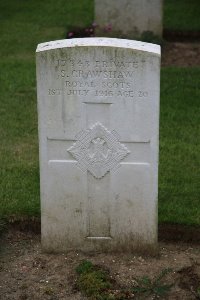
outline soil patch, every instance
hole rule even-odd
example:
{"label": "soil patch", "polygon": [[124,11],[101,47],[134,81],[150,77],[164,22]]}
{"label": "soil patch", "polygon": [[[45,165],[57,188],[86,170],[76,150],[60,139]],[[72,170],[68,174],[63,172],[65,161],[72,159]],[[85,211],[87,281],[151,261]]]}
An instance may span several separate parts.
{"label": "soil patch", "polygon": [[158,229],[158,237],[159,241],[172,242],[186,242],[196,244],[200,244],[200,228],[196,226],[189,226],[177,224],[159,224]]}
{"label": "soil patch", "polygon": [[200,30],[193,30],[195,31],[187,30],[178,30],[164,29],[163,31],[163,35],[164,39],[168,41],[189,42],[195,42],[199,41],[200,43]]}
{"label": "soil patch", "polygon": [[168,42],[165,42],[163,46],[162,47],[162,57],[161,55],[162,61],[162,66],[166,67],[167,66],[189,67],[199,67],[200,65],[200,42],[192,43],[169,42]]}
{"label": "soil patch", "polygon": [[[196,226],[189,226],[177,224],[159,224],[158,227],[158,237],[159,241],[170,242],[187,242],[195,244],[200,244],[200,228]],[[40,234],[41,230],[41,226],[40,219],[39,217],[24,217],[20,218],[16,216],[14,216],[9,218],[9,223],[5,225],[11,231],[15,229],[16,230],[23,232],[30,232],[38,234]]]}
{"label": "soil patch", "polygon": [[[199,299],[198,293],[200,285],[200,246],[182,242],[176,243],[159,242],[160,255],[156,258],[125,254],[121,255],[117,254],[104,254],[100,253],[91,255],[87,255],[81,252],[70,252],[66,254],[46,254],[41,251],[40,235],[30,232],[24,232],[14,229],[9,229],[1,240],[0,255],[0,300],[24,300],[22,299],[40,300],[73,299],[77,300],[86,299],[76,288],[77,277],[76,268],[82,260],[89,260],[94,264],[108,270],[111,277],[119,288],[131,288],[135,284],[135,279],[147,276],[152,280],[161,273],[164,269],[171,268],[172,272],[165,278],[165,283],[173,285],[165,299]],[[150,297],[144,299],[156,299]],[[132,299],[140,299],[136,297]]]}

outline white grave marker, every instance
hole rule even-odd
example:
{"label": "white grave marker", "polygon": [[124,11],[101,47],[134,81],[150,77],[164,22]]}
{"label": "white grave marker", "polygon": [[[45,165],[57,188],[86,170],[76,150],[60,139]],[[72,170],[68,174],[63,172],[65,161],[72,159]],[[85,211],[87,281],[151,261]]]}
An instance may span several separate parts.
{"label": "white grave marker", "polygon": [[72,249],[110,251],[131,251],[152,252],[156,251],[157,241],[158,140],[159,122],[160,50],[160,46],[134,41],[105,38],[89,38],[83,39],[63,40],[40,44],[37,49],[37,77],[40,153],[41,204],[42,220],[42,246],[47,251],[61,252]]}
{"label": "white grave marker", "polygon": [[120,37],[133,39],[142,37],[147,39],[148,38],[162,37],[162,12],[163,0],[95,0],[95,20],[98,26],[96,29],[96,35],[101,36]]}

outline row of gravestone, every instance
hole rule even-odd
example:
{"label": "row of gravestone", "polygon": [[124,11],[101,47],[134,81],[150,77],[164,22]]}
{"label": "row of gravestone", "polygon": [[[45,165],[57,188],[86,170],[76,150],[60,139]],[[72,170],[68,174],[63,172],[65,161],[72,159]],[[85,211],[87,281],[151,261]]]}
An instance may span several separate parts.
{"label": "row of gravestone", "polygon": [[42,240],[43,249],[47,251],[62,252],[72,249],[88,251],[135,251],[155,253],[157,246],[157,203],[158,181],[158,149],[159,115],[160,57],[160,46],[136,41],[107,38],[89,38],[83,39],[63,40],[40,44],[37,49],[37,79],[40,155],[40,172]]}

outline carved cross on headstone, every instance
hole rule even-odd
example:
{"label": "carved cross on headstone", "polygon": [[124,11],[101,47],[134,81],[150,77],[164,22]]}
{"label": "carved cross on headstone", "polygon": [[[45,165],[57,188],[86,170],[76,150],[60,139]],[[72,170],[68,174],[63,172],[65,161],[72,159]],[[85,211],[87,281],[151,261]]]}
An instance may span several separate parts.
{"label": "carved cross on headstone", "polygon": [[77,142],[72,146],[68,150],[72,155],[78,162],[78,166],[84,171],[89,171],[94,177],[99,179],[103,177],[106,173],[118,167],[120,162],[129,152],[129,151],[124,145],[119,142],[117,136],[116,138],[115,132],[111,132],[100,123],[95,123],[91,128],[81,132],[76,136]]}

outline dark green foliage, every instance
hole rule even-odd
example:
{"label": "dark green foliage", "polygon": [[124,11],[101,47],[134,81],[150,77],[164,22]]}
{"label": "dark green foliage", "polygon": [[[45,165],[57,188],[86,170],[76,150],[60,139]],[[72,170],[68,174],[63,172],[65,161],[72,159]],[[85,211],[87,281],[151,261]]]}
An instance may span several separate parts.
{"label": "dark green foliage", "polygon": [[94,265],[89,261],[84,260],[76,269],[76,271],[79,275],[77,283],[79,290],[84,294],[89,297],[94,297],[91,299],[104,300],[108,300],[110,299],[106,291],[111,287],[111,283],[110,283],[108,274],[103,270]]}
{"label": "dark green foliage", "polygon": [[110,283],[108,282],[107,281],[106,274],[101,271],[92,271],[94,272],[85,273],[81,275],[78,281],[78,286],[80,290],[84,292],[85,295],[90,296],[94,296],[94,295],[100,299],[100,294],[110,287]]}
{"label": "dark green foliage", "polygon": [[80,275],[85,273],[92,272],[94,268],[92,263],[89,261],[85,260],[83,261],[82,262],[82,263],[78,265],[77,269],[76,267],[76,272]]}
{"label": "dark green foliage", "polygon": [[152,280],[147,276],[145,276],[139,279],[136,279],[137,285],[137,286],[132,289],[135,294],[141,294],[145,296],[154,295],[157,297],[165,296],[170,290],[172,286],[173,285],[169,284],[162,283],[162,279],[170,272],[173,271],[170,269],[165,269],[153,280]]}

